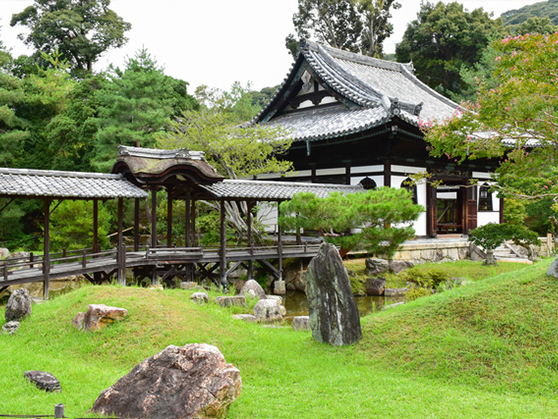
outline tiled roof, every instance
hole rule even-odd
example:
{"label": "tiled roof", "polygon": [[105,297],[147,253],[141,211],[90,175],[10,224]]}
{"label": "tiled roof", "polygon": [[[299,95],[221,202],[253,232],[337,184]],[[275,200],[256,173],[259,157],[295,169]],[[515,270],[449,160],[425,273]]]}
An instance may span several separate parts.
{"label": "tiled roof", "polygon": [[251,199],[266,200],[270,201],[291,199],[294,194],[301,192],[309,192],[313,193],[318,197],[325,197],[334,192],[351,193],[362,192],[366,191],[360,186],[355,186],[331,184],[300,183],[292,182],[281,182],[254,180],[226,180],[210,185],[198,185],[211,194],[214,198],[235,199]]}
{"label": "tiled roof", "polygon": [[[292,138],[299,141],[328,138],[360,132],[382,124],[396,117],[418,127],[420,121],[437,121],[452,116],[459,105],[441,95],[416,78],[412,72],[412,65],[382,60],[340,50],[308,41],[303,41],[299,57],[283,84],[255,120],[257,122],[268,121],[288,129]],[[291,112],[275,115],[271,109],[279,109],[278,104],[288,99],[287,87],[296,83],[301,66],[305,63],[308,65],[311,72],[321,80],[327,88],[332,90],[342,99],[337,105],[330,108],[324,106],[304,108]]]}
{"label": "tiled roof", "polygon": [[49,171],[41,170],[0,168],[0,196],[14,196],[89,199],[97,198],[101,199],[118,198],[146,198],[148,194],[125,179],[122,175],[116,174],[87,173],[77,172]]}

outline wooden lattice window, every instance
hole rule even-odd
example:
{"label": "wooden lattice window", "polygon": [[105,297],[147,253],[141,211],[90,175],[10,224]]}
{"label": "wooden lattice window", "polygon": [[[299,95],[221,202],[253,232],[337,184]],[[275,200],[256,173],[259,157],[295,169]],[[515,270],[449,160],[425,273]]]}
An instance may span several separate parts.
{"label": "wooden lattice window", "polygon": [[401,183],[400,188],[404,188],[412,194],[412,200],[414,204],[418,204],[417,193],[417,187],[415,182],[410,178],[407,178]]}
{"label": "wooden lattice window", "polygon": [[491,186],[485,183],[479,187],[479,206],[478,211],[493,211],[493,205],[492,192],[489,190]]}
{"label": "wooden lattice window", "polygon": [[363,179],[358,183],[366,190],[375,189],[376,189],[377,185],[375,181],[372,179],[368,177],[367,177]]}

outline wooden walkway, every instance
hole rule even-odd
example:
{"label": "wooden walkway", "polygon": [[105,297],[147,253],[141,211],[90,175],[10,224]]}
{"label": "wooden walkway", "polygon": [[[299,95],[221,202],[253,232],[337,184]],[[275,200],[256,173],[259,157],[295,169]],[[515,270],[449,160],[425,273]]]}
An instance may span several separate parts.
{"label": "wooden walkway", "polygon": [[[48,298],[48,282],[52,279],[83,275],[93,282],[95,277],[103,279],[116,276],[121,284],[126,284],[126,268],[132,268],[145,272],[150,272],[154,281],[157,275],[164,278],[183,275],[187,266],[193,274],[197,267],[197,275],[213,280],[216,284],[225,285],[227,276],[241,266],[251,269],[251,264],[257,261],[281,280],[282,258],[309,258],[318,255],[319,244],[309,244],[305,245],[287,245],[241,248],[227,248],[224,253],[220,248],[206,249],[200,247],[180,248],[145,248],[135,251],[129,248],[123,248],[120,252],[116,249],[93,253],[89,250],[73,251],[49,255],[50,262],[47,267],[43,265],[43,258],[32,256],[22,259],[5,260],[1,266],[0,279],[0,292],[9,286],[24,283],[44,282],[45,294]],[[279,267],[273,266],[272,261],[278,261]]]}

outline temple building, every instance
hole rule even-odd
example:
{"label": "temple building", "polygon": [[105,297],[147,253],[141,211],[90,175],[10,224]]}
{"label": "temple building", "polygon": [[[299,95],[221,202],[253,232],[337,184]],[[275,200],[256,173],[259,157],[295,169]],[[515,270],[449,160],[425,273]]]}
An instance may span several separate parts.
{"label": "temple building", "polygon": [[[449,158],[435,158],[429,155],[428,146],[420,127],[424,123],[443,120],[459,110],[460,106],[429,87],[414,76],[412,64],[403,64],[374,58],[344,51],[309,41],[302,41],[297,59],[279,89],[256,118],[255,123],[284,127],[294,141],[284,158],[293,161],[295,172],[287,178],[292,181],[360,185],[366,189],[384,186],[409,188],[415,201],[426,209],[414,226],[417,236],[433,237],[450,234],[467,234],[469,230],[488,223],[503,221],[503,204],[490,190],[490,174],[495,168],[496,161],[484,160],[467,161],[459,165]],[[439,181],[437,188],[430,182],[413,185],[409,182],[411,174],[429,172],[432,181]]]}

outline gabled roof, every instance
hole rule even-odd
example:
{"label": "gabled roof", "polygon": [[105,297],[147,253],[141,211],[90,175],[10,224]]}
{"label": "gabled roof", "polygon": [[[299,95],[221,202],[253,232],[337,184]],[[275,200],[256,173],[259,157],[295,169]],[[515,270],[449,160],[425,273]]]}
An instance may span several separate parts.
{"label": "gabled roof", "polygon": [[146,192],[126,180],[122,175],[116,174],[52,171],[41,170],[0,168],[0,196],[5,197],[56,198],[79,199],[140,198],[144,198],[148,196]]}
{"label": "gabled roof", "polygon": [[334,192],[347,193],[365,192],[366,191],[361,185],[355,186],[332,184],[324,184],[272,181],[252,180],[235,180],[228,179],[209,185],[198,185],[207,192],[215,199],[245,200],[250,199],[265,201],[279,201],[291,199],[294,194],[302,192],[309,192],[314,194],[318,197],[323,198]]}
{"label": "gabled roof", "polygon": [[[340,50],[308,41],[302,41],[298,57],[290,72],[279,89],[255,120],[255,122],[281,126],[290,130],[292,138],[301,141],[335,137],[360,132],[380,125],[397,118],[417,127],[420,121],[435,121],[450,117],[460,106],[441,95],[416,78],[413,74],[412,64],[403,64],[374,58]],[[301,109],[285,111],[290,100],[298,94],[305,82],[302,76],[308,72],[312,78],[320,83],[321,87],[337,100],[333,103]],[[313,122],[309,122],[305,119],[310,118]]]}

